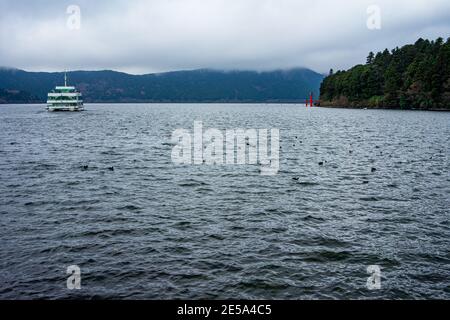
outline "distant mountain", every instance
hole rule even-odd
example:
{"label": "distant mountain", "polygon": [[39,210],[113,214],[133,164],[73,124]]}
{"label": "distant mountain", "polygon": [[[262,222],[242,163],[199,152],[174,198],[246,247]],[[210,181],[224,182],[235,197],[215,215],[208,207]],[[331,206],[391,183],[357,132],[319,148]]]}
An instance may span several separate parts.
{"label": "distant mountain", "polygon": [[[74,85],[83,93],[85,102],[303,102],[311,91],[318,97],[320,85],[324,77],[310,69],[299,69],[269,71],[271,72],[202,70],[172,72],[155,74],[135,75],[112,71],[76,71],[68,73],[69,84]],[[43,103],[46,99],[47,93],[57,85],[61,85],[64,78],[64,73],[31,72],[15,69],[8,69],[2,68],[0,72],[0,88],[6,90],[24,91],[29,93],[31,103],[35,97]],[[15,102],[6,95],[0,97],[2,103]]]}
{"label": "distant mountain", "polygon": [[19,90],[1,89],[0,90],[0,104],[7,103],[38,103],[42,101],[37,97],[33,95],[28,92]]}

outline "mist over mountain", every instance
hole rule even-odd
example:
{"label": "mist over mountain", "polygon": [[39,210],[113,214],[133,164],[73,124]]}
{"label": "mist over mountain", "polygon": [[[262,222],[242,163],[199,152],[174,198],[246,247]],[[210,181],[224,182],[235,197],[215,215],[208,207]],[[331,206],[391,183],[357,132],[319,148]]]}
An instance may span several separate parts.
{"label": "mist over mountain", "polygon": [[[312,91],[317,98],[319,89],[324,76],[309,69],[298,68],[289,70],[278,70],[265,72],[247,71],[223,71],[206,69],[189,71],[180,71],[154,74],[134,75],[113,71],[79,71],[67,72],[68,84],[76,86],[83,94],[85,102],[109,102],[246,102],[303,102]],[[20,102],[45,102],[47,93],[58,85],[62,85],[64,80],[64,73],[32,72],[8,68],[0,68],[0,103],[13,103],[17,100],[11,98],[11,94],[5,96],[5,92],[20,92]],[[28,97],[30,101],[22,101]]]}

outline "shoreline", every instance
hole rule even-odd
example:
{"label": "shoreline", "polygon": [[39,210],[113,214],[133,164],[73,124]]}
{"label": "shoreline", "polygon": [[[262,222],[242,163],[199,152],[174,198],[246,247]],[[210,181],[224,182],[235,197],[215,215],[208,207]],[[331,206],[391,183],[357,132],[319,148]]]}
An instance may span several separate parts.
{"label": "shoreline", "polygon": [[369,110],[387,110],[408,111],[423,111],[444,112],[450,112],[450,107],[446,109],[440,109],[436,108],[428,109],[421,109],[413,108],[407,109],[399,107],[391,107],[387,108],[377,107],[366,107],[348,106],[344,106],[324,105],[320,105],[315,107],[319,107],[322,108],[343,109],[348,109]]}
{"label": "shoreline", "polygon": [[[259,104],[268,105],[305,105],[305,103],[299,102],[90,102],[84,104],[87,105],[110,104],[120,105],[118,104],[187,104],[225,104],[233,105],[240,104],[255,105]],[[408,111],[421,111],[444,112],[450,112],[450,107],[446,109],[439,109],[435,108],[429,109],[418,109],[414,108],[408,109],[397,107],[388,108],[374,107],[367,107],[345,106],[323,105],[318,105],[313,107],[314,108],[342,109],[363,110],[385,110]],[[22,105],[33,106],[46,105],[46,103],[0,103],[0,108],[2,107],[14,105]]]}

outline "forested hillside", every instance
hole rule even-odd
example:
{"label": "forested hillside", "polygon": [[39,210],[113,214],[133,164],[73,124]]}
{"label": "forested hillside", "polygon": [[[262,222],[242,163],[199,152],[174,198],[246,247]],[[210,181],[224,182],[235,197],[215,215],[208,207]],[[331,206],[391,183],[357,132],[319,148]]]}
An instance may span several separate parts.
{"label": "forested hillside", "polygon": [[347,71],[339,71],[335,73],[331,70],[329,76],[325,78],[321,86],[321,105],[326,106],[388,108],[417,109],[450,109],[450,38],[445,42],[441,37],[434,41],[420,39],[413,45],[407,45],[401,48],[396,48],[391,51],[385,50],[376,54],[370,52],[365,65],[358,65]]}
{"label": "forested hillside", "polygon": [[[299,69],[269,71],[265,72],[245,71],[228,71],[206,70],[180,71],[156,74],[134,75],[112,71],[75,71],[67,73],[69,85],[74,85],[82,92],[85,102],[304,102],[312,91],[318,97],[320,84],[325,76],[308,69]],[[42,102],[46,101],[47,93],[57,85],[63,84],[64,78],[64,73],[30,72],[14,69],[0,69],[0,89],[29,92],[33,101],[37,98]],[[7,95],[0,103],[16,102],[16,100],[10,100],[11,96]]]}
{"label": "forested hillside", "polygon": [[0,87],[0,104],[7,103],[37,103],[41,102],[41,100],[35,96],[27,92],[19,90],[9,90],[1,89]]}

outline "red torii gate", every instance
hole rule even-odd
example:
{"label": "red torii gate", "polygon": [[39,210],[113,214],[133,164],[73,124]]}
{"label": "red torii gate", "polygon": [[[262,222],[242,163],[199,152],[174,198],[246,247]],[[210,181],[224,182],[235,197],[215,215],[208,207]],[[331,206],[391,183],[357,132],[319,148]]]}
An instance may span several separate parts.
{"label": "red torii gate", "polygon": [[311,91],[309,99],[307,97],[305,100],[306,107],[311,106],[309,107],[313,107],[314,105],[314,103],[319,103],[319,100],[314,100],[313,98],[313,94]]}

